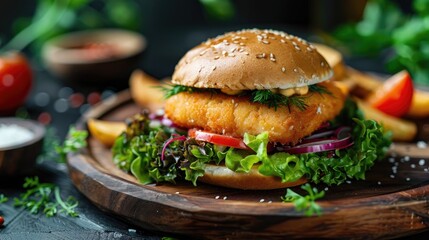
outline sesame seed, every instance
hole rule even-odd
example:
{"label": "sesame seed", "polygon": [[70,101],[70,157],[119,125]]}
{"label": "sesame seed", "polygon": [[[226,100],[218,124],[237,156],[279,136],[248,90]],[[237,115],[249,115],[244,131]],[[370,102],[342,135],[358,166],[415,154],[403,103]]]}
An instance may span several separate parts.
{"label": "sesame seed", "polygon": [[175,194],[179,194],[181,193],[177,191],[176,193],[175,191]]}
{"label": "sesame seed", "polygon": [[249,53],[247,52],[243,52],[247,55],[249,55]]}
{"label": "sesame seed", "polygon": [[245,46],[245,44],[243,43],[239,43],[240,46]]}
{"label": "sesame seed", "polygon": [[298,69],[294,68],[293,71],[297,73],[298,71]]}
{"label": "sesame seed", "polygon": [[224,195],[223,200],[227,200],[227,196],[225,196]]}
{"label": "sesame seed", "polygon": [[411,168],[415,168],[417,166],[415,164],[411,164],[410,166]]}
{"label": "sesame seed", "polygon": [[404,180],[408,181],[412,180],[408,177]]}
{"label": "sesame seed", "polygon": [[394,179],[392,178],[395,178],[395,175],[391,174],[390,177],[390,178]]}
{"label": "sesame seed", "polygon": [[329,189],[330,188],[326,187],[325,186],[324,191],[328,191]]}
{"label": "sesame seed", "polygon": [[267,202],[270,204],[273,202],[271,200]]}
{"label": "sesame seed", "polygon": [[214,66],[212,67],[212,71],[216,70],[216,68],[218,67]]}
{"label": "sesame seed", "polygon": [[310,52],[314,51],[313,50],[312,48],[308,47],[307,46],[307,51]]}
{"label": "sesame seed", "polygon": [[260,41],[265,44],[269,44],[270,42],[266,40],[262,40],[264,41]]}
{"label": "sesame seed", "polygon": [[219,196],[215,196],[215,199],[219,199],[221,197]]}
{"label": "sesame seed", "polygon": [[275,40],[276,38],[274,36],[270,36],[269,39]]}
{"label": "sesame seed", "polygon": [[237,49],[238,48],[234,48],[230,50],[231,52],[232,53],[236,51]]}
{"label": "sesame seed", "polygon": [[239,44],[239,41],[235,40],[232,42],[235,44]]}
{"label": "sesame seed", "polygon": [[349,180],[346,181],[347,184],[351,184],[351,181]]}
{"label": "sesame seed", "polygon": [[281,70],[284,74],[286,72],[286,68],[284,67],[282,67]]}
{"label": "sesame seed", "polygon": [[287,42],[283,39],[280,39],[281,43],[285,43]]}
{"label": "sesame seed", "polygon": [[425,159],[420,159],[419,162],[420,167],[421,166],[425,165]]}
{"label": "sesame seed", "polygon": [[241,37],[242,40],[247,40],[247,37]]}
{"label": "sesame seed", "polygon": [[207,48],[206,50],[201,51],[199,55],[202,56],[207,52]]}
{"label": "sesame seed", "polygon": [[239,48],[238,52],[240,52],[240,53],[244,51],[244,49],[243,48]]}
{"label": "sesame seed", "polygon": [[325,65],[326,64],[322,61],[320,65],[322,66],[320,67],[324,67]]}
{"label": "sesame seed", "polygon": [[292,44],[295,46],[297,46],[297,43],[293,41],[292,40]]}
{"label": "sesame seed", "polygon": [[418,141],[417,143],[417,147],[420,148],[427,148],[427,143],[423,141]]}
{"label": "sesame seed", "polygon": [[258,54],[255,56],[259,59],[267,57],[266,56],[266,54],[264,53],[260,53],[262,54]]}
{"label": "sesame seed", "polygon": [[228,52],[224,51],[222,51],[222,55],[224,56],[228,56]]}
{"label": "sesame seed", "polygon": [[289,128],[289,130],[293,130],[294,129],[294,125],[291,125]]}
{"label": "sesame seed", "polygon": [[315,113],[319,114],[322,114],[322,110],[320,106],[317,107],[317,112]]}
{"label": "sesame seed", "polygon": [[214,59],[214,60],[218,60],[220,57],[219,56],[215,56]]}
{"label": "sesame seed", "polygon": [[379,185],[381,185],[381,182],[379,181],[376,183]]}
{"label": "sesame seed", "polygon": [[295,46],[295,49],[299,51],[301,50],[299,46]]}
{"label": "sesame seed", "polygon": [[404,159],[406,162],[410,161],[410,157],[408,156],[404,156]]}
{"label": "sesame seed", "polygon": [[261,203],[265,201],[264,199],[260,199],[259,202]]}

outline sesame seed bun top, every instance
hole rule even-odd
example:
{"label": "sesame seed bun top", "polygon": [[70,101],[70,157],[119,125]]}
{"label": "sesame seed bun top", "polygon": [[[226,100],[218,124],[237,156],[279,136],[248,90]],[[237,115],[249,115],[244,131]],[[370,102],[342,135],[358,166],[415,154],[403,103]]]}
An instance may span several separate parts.
{"label": "sesame seed bun top", "polygon": [[314,46],[302,39],[280,31],[251,29],[232,32],[210,39],[188,51],[176,66],[172,79],[172,83],[200,88],[225,88],[234,90],[269,89],[279,88],[284,89],[314,84],[331,78],[333,73],[331,68],[324,58],[319,54]]}

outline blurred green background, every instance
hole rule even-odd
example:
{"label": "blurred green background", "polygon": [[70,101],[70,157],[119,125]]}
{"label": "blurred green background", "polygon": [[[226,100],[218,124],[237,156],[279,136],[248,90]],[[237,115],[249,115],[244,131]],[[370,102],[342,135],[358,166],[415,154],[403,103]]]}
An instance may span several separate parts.
{"label": "blurred green background", "polygon": [[[78,30],[106,27],[116,27],[134,30],[143,33],[150,44],[157,41],[163,36],[170,36],[182,31],[187,32],[194,40],[189,43],[181,43],[177,45],[174,61],[198,40],[202,40],[211,34],[217,35],[223,31],[249,27],[265,27],[293,29],[292,33],[318,33],[317,41],[322,41],[341,50],[348,58],[359,57],[375,60],[380,66],[361,70],[373,70],[393,73],[405,69],[409,70],[417,84],[429,85],[429,0],[304,0],[300,1],[256,0],[88,0],[13,0],[15,1],[0,1],[0,45],[1,49],[23,49],[37,56],[45,40],[62,33]],[[164,75],[169,74],[153,66],[154,75]],[[172,63],[166,63],[169,68]]]}

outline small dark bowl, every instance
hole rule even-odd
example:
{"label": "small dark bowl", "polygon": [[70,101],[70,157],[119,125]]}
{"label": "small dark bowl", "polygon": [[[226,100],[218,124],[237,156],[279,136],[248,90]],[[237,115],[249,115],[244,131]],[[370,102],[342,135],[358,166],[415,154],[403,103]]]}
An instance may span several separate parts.
{"label": "small dark bowl", "polygon": [[71,33],[57,37],[47,42],[44,46],[42,55],[46,66],[57,77],[70,83],[74,83],[95,84],[99,86],[104,86],[127,85],[131,72],[137,68],[139,60],[146,46],[146,41],[144,37],[138,33],[124,30],[112,29],[102,29],[98,30],[91,30]]}
{"label": "small dark bowl", "polygon": [[0,176],[5,176],[22,175],[33,171],[38,156],[41,152],[43,145],[43,141],[46,131],[44,126],[37,122],[32,120],[28,120],[16,118],[0,118],[0,124],[11,125],[13,124],[27,129],[31,131],[33,135],[31,139],[21,143],[10,146],[4,147],[0,147]]}

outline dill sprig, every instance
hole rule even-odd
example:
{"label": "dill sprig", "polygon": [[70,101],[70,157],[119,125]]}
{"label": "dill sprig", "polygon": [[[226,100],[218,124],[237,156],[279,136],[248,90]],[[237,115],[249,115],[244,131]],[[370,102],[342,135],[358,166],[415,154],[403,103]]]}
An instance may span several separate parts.
{"label": "dill sprig", "polygon": [[[304,111],[308,106],[305,101],[305,96],[296,95],[290,96],[285,96],[281,94],[272,92],[271,90],[255,90],[251,91],[246,91],[239,95],[242,96],[246,96],[250,95],[250,101],[260,103],[266,105],[270,108],[272,107],[276,109],[282,106],[287,106],[290,112],[292,106],[296,106],[299,110]],[[190,93],[197,92],[208,92],[211,94],[215,94],[220,92],[220,89],[206,88],[198,88],[180,85],[165,85],[160,87],[163,92],[166,99],[170,98],[170,97],[182,92],[186,92]],[[327,94],[332,95],[332,93],[327,90],[326,87],[314,84],[309,86],[309,92],[313,92],[321,94]]]}
{"label": "dill sprig", "polygon": [[211,94],[215,94],[219,92],[220,91],[219,89],[207,88],[197,88],[188,86],[178,85],[164,85],[160,87],[159,87],[164,93],[165,100],[173,96],[182,92],[186,92],[190,93],[197,92],[208,92]]}
{"label": "dill sprig", "polygon": [[275,93],[269,90],[256,90],[251,92],[251,101],[254,102],[260,103],[266,105],[270,108],[273,107],[276,111],[278,107],[283,106],[287,106],[290,112],[291,105],[292,106],[296,106],[299,110],[304,111],[308,106],[305,102],[305,97],[303,96],[292,96],[288,97],[278,93]]}
{"label": "dill sprig", "polygon": [[195,88],[187,86],[179,85],[175,85],[167,84],[159,87],[164,93],[165,100],[179,93],[183,92],[187,92],[191,93],[194,92]]}
{"label": "dill sprig", "polygon": [[324,86],[316,84],[312,84],[314,85],[309,85],[309,92],[313,92],[321,94],[327,94],[332,96],[332,93]]}

